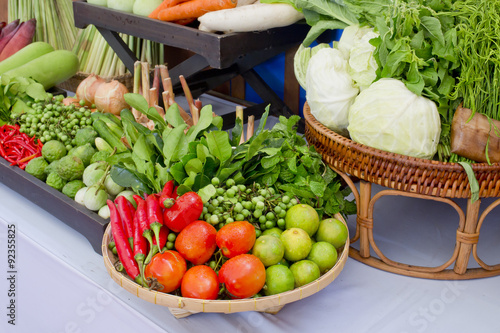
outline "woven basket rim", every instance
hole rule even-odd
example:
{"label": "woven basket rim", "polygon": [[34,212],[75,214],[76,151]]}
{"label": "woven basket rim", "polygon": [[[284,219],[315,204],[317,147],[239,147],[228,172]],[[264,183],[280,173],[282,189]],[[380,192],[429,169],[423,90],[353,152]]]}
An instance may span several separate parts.
{"label": "woven basket rim", "polygon": [[[307,297],[318,292],[334,281],[343,269],[347,260],[349,253],[349,235],[335,265],[327,272],[311,283],[284,293],[256,298],[250,298],[238,300],[206,300],[182,297],[147,289],[139,285],[124,273],[115,270],[112,260],[118,258],[107,248],[111,238],[111,224],[107,225],[102,242],[102,250],[104,263],[111,277],[126,290],[140,298],[152,303],[162,305],[174,309],[181,309],[186,311],[216,313],[232,313],[248,311],[263,311],[277,306],[281,306]],[[345,219],[339,214],[335,214],[335,218],[339,219],[348,229]]]}
{"label": "woven basket rim", "polygon": [[[307,102],[305,102],[303,112],[307,124],[333,141],[338,143],[354,151],[356,151],[364,155],[376,156],[389,162],[404,165],[411,167],[415,167],[431,169],[436,169],[459,173],[465,173],[465,171],[459,163],[449,162],[443,162],[439,161],[414,157],[385,151],[358,143],[350,139],[339,134],[328,128],[316,119],[312,114],[309,106]],[[500,163],[489,164],[485,163],[470,163],[474,171],[487,172],[500,172]]]}

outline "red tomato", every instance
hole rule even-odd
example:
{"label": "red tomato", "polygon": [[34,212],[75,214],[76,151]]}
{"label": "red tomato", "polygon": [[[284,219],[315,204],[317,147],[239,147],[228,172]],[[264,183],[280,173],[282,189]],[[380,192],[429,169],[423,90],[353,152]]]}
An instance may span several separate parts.
{"label": "red tomato", "polygon": [[164,251],[163,253],[159,253],[155,255],[145,269],[145,275],[146,279],[154,279],[162,285],[158,290],[166,293],[171,292],[179,288],[183,277],[187,269],[185,260],[177,251]]}
{"label": "red tomato", "polygon": [[237,221],[225,225],[217,232],[216,241],[218,247],[220,248],[223,255],[229,258],[235,257],[235,256],[249,252],[255,243],[256,237],[255,227],[250,223],[246,221]]}
{"label": "red tomato", "polygon": [[197,265],[199,266],[194,266],[187,271],[184,276],[181,285],[181,293],[183,297],[196,298],[200,299],[213,300],[217,299],[219,290],[219,283],[217,275],[213,269],[205,265]]}
{"label": "red tomato", "polygon": [[211,225],[204,221],[195,221],[186,226],[177,236],[175,243],[176,250],[187,260],[196,265],[202,264],[208,261],[214,252],[217,246],[216,243],[216,238],[217,230]]}
{"label": "red tomato", "polygon": [[242,254],[228,260],[224,263],[219,271],[219,281],[225,285],[227,291],[235,298],[248,298],[258,293],[263,287],[265,283],[266,277],[265,267],[261,261],[256,256],[249,254]]}

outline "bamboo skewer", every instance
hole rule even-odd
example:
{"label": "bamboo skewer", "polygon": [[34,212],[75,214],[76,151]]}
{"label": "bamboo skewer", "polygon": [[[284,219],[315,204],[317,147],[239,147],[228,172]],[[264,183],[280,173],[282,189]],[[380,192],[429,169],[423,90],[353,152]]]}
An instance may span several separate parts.
{"label": "bamboo skewer", "polygon": [[[137,60],[134,64],[134,76],[133,93],[139,94],[141,90],[141,62]],[[142,113],[134,108],[132,108],[132,112],[136,120],[136,121],[140,122],[139,121],[143,115],[142,114]]]}
{"label": "bamboo skewer", "polygon": [[255,118],[252,114],[251,116],[248,116],[247,128],[246,139],[247,141],[252,137],[254,133]]}
{"label": "bamboo skewer", "polygon": [[180,74],[179,78],[186,98],[190,109],[191,115],[193,119],[193,124],[196,125],[199,119],[199,112],[200,110],[196,107],[190,90],[186,80],[184,76]]}
{"label": "bamboo skewer", "polygon": [[[244,127],[244,118],[243,107],[241,106],[236,106],[236,118],[241,120],[242,128],[243,129]],[[242,131],[239,144],[241,145],[241,144],[245,142],[245,137],[244,132],[242,129]]]}

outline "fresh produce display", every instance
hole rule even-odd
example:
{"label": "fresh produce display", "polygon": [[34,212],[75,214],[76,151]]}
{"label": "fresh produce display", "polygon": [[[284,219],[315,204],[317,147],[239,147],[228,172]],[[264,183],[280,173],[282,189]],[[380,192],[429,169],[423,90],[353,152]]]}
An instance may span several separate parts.
{"label": "fresh produce display", "polygon": [[[94,73],[80,84],[74,97],[53,96],[45,90],[75,74],[80,64],[75,53],[65,50],[56,50],[47,43],[37,42],[9,57],[9,62],[0,64],[4,98],[1,115],[6,127],[16,129],[16,136],[32,143],[39,139],[36,149],[21,152],[15,162],[27,172],[104,218],[109,218],[112,241],[108,246],[119,258],[116,267],[141,286],[171,294],[204,299],[237,299],[277,294],[308,284],[329,271],[337,263],[338,254],[347,239],[347,232],[341,235],[338,247],[324,241],[314,247],[321,221],[336,214],[352,214],[357,207],[345,197],[350,193],[343,188],[340,178],[322,161],[321,156],[295,130],[300,117],[280,117],[278,123],[270,129],[266,128],[268,108],[255,130],[250,116],[246,136],[242,120],[244,115],[237,112],[236,126],[229,132],[222,130],[222,118],[215,115],[211,106],[194,101],[184,78],[180,79],[190,110],[190,115],[177,104],[166,66],[155,66],[151,86],[149,62],[136,63],[133,94],[116,81],[107,81]],[[48,58],[56,59],[58,68],[49,68]],[[187,8],[197,9],[200,4],[193,0]],[[101,62],[98,66],[109,67],[111,63]],[[161,95],[164,108],[157,105]],[[11,147],[12,140],[1,140]],[[167,7],[159,13],[167,15]],[[12,158],[10,149],[5,157]]]}
{"label": "fresh produce display", "polygon": [[[492,126],[475,122],[476,130],[488,134],[469,138],[469,148],[461,149],[451,142],[454,137],[450,132],[454,122],[459,121],[454,116],[459,105],[471,109],[471,117],[482,114],[493,120],[499,120],[496,79],[498,67],[496,48],[498,37],[495,26],[484,23],[497,20],[500,3],[496,1],[455,1],[413,0],[392,2],[388,0],[365,2],[348,0],[336,2],[322,0],[306,1],[284,1],[292,3],[303,12],[311,29],[296,57],[296,74],[300,82],[310,81],[304,85],[312,114],[331,129],[356,141],[387,151],[441,161],[468,163],[483,162],[493,163],[498,161],[489,159],[490,152],[495,148],[488,144],[493,137],[498,137],[498,130]],[[394,104],[395,97],[382,92],[375,92],[369,96],[363,92],[376,83],[388,79],[399,80],[406,88],[404,101],[399,93],[400,104],[406,103],[419,112],[418,121],[408,119],[400,123],[397,116],[388,114],[387,110],[397,108]],[[339,50],[345,60],[337,59],[338,67],[322,66],[324,60],[319,51],[313,56],[301,56],[305,49],[314,50],[311,44],[322,32],[330,29],[345,29],[339,42],[333,44],[332,50]],[[327,99],[317,98],[326,95],[322,89],[328,81],[331,86],[359,88],[361,92],[352,96],[341,90]],[[357,112],[357,122],[349,128],[351,110],[360,98],[363,104],[372,107],[361,111],[371,115],[369,119]],[[410,101],[423,98],[434,104],[439,114],[439,125],[435,122],[436,110],[429,111],[426,102],[420,108]],[[425,138],[430,143],[408,149],[405,145],[410,139],[418,141],[414,135]],[[387,136],[385,140],[378,140],[367,133],[368,129],[377,136]],[[344,83],[339,77],[347,73],[352,79]],[[324,75],[332,67],[334,74]],[[478,159],[476,151],[482,151]],[[265,2],[284,2],[269,0]]]}

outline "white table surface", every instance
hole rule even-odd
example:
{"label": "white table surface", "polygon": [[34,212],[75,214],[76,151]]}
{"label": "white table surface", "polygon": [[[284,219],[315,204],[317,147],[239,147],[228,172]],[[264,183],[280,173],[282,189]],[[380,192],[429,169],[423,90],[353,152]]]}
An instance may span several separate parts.
{"label": "white table surface", "polygon": [[[64,223],[5,186],[0,184],[0,295],[0,332],[218,332],[468,332],[500,332],[500,277],[463,281],[444,281],[420,279],[396,275],[372,268],[349,258],[344,269],[336,280],[322,291],[298,302],[286,305],[277,315],[249,312],[233,314],[196,314],[183,319],[175,319],[166,308],[146,302],[123,290],[109,277],[100,255],[93,250],[87,239]],[[390,258],[416,264],[440,265],[451,254],[454,234],[457,225],[455,213],[441,204],[423,200],[390,197],[382,199],[377,203],[375,214],[379,245]],[[8,325],[8,305],[7,224],[15,224],[17,229],[16,326]],[[498,263],[500,258],[500,229],[498,207],[486,221],[481,234],[479,253],[485,261],[492,264]],[[350,217],[349,222],[351,233],[354,225],[354,217]]]}

